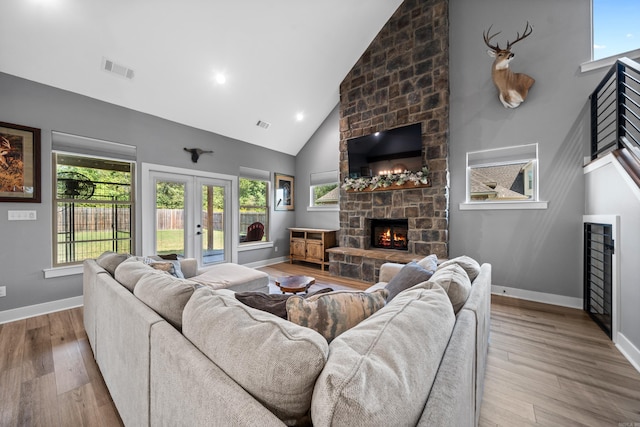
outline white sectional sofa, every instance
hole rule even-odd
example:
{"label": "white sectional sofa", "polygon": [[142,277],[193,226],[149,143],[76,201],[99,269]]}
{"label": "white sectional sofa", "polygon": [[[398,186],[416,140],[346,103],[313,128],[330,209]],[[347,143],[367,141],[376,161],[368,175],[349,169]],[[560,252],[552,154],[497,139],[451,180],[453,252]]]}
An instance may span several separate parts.
{"label": "white sectional sofa", "polygon": [[[478,268],[458,311],[453,311],[451,282],[456,274],[446,272],[401,292],[377,312],[329,342],[317,332],[239,302],[232,291],[173,277],[133,260],[121,264],[110,273],[93,259],[84,262],[85,324],[93,352],[111,395],[126,426],[223,425],[227,426],[334,425],[364,426],[379,425],[472,426],[478,422],[487,350],[490,308],[491,265],[485,264]],[[390,281],[403,268],[389,264],[381,269],[381,278]],[[184,261],[182,271],[194,273],[194,266]]]}

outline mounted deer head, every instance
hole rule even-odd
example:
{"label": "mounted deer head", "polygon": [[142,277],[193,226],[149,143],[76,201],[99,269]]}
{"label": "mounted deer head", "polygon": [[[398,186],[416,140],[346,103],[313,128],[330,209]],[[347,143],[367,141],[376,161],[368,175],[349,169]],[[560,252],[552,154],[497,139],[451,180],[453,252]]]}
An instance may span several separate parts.
{"label": "mounted deer head", "polygon": [[532,33],[532,28],[527,21],[525,29],[522,35],[518,33],[515,41],[511,42],[507,41],[506,49],[501,49],[498,43],[491,45],[491,39],[500,34],[500,31],[490,36],[491,26],[483,34],[484,42],[490,49],[487,53],[495,59],[492,66],[492,78],[495,85],[499,92],[499,98],[505,108],[516,108],[524,101],[530,88],[536,81],[531,77],[522,73],[513,73],[509,68],[509,64],[515,55],[510,51],[513,45],[527,37]]}

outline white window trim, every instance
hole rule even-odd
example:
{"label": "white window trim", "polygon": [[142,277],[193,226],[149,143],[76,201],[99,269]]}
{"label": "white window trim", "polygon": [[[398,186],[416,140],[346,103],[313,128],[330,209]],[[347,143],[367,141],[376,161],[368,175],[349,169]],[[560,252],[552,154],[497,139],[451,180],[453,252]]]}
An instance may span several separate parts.
{"label": "white window trim", "polygon": [[337,205],[317,206],[309,206],[307,207],[307,211],[312,212],[328,212],[339,211],[340,209],[339,204],[335,204]]}
{"label": "white window trim", "polygon": [[464,202],[459,204],[459,210],[518,210],[541,209],[548,209],[548,201],[522,201],[520,202]]}
{"label": "white window trim", "polygon": [[[481,150],[466,153],[465,172],[465,201],[459,204],[459,210],[517,210],[548,209],[548,202],[539,200],[540,180],[538,162],[539,158],[538,143],[532,143],[509,147],[502,147],[493,149]],[[493,201],[489,202],[483,201],[470,201],[470,176],[469,157],[470,154],[489,152],[493,151],[497,152],[512,149],[516,150],[519,147],[535,146],[534,170],[535,184],[534,200],[510,201]],[[494,162],[488,161],[483,166],[506,164],[503,162]],[[530,157],[525,160],[532,160]],[[482,166],[479,163],[476,167]]]}
{"label": "white window trim", "polygon": [[261,249],[270,248],[274,246],[274,245],[273,241],[266,241],[264,242],[244,242],[239,244],[238,247],[238,252],[242,252]]}
{"label": "white window trim", "polygon": [[633,60],[640,60],[640,49],[634,50],[596,60],[592,60],[584,63],[580,65],[580,72],[583,73],[603,68],[607,68],[613,65],[617,60],[621,58],[626,57]]}
{"label": "white window trim", "polygon": [[[241,166],[238,178],[238,196],[237,200],[238,208],[238,222],[239,224],[240,212],[240,204],[239,200],[240,194],[239,187],[241,178],[248,179],[265,181],[267,184],[267,195],[266,199],[267,203],[268,227],[267,233],[270,239],[271,238],[272,232],[271,225],[273,218],[271,212],[271,200],[270,196],[272,192],[272,181],[271,172],[258,169],[245,167]],[[238,252],[242,252],[267,248],[275,246],[272,240],[265,240],[267,241],[253,242],[238,242]],[[235,234],[239,237],[239,232]]]}

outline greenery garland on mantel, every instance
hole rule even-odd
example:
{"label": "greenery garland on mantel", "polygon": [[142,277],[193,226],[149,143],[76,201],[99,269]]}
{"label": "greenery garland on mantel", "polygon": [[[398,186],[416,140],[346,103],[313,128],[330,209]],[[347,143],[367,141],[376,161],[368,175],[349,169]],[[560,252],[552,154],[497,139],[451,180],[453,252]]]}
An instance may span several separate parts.
{"label": "greenery garland on mantel", "polygon": [[371,177],[345,178],[342,188],[348,191],[356,192],[357,191],[376,191],[402,189],[411,188],[430,187],[431,185],[428,175],[429,171],[428,167],[424,166],[420,171],[405,171],[401,173],[397,173],[384,175],[379,175]]}

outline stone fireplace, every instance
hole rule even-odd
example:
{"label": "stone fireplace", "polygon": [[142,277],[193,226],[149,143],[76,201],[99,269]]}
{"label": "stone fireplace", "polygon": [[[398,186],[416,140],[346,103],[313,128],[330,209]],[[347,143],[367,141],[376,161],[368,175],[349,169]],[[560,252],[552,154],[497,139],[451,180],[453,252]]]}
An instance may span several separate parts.
{"label": "stone fireplace", "polygon": [[[386,261],[406,262],[434,253],[440,258],[448,257],[448,199],[447,172],[449,95],[448,26],[448,2],[444,0],[405,0],[376,37],[340,85],[340,175],[342,180],[349,175],[347,141],[350,139],[419,122],[422,128],[422,164],[428,166],[430,182],[428,186],[394,186],[372,191],[347,191],[341,188],[340,201],[340,228],[338,240],[339,247],[330,249],[330,272],[334,275],[353,278],[371,282],[377,280],[380,265]],[[402,251],[372,247],[372,219],[394,220],[402,218],[407,220],[407,246]]]}

